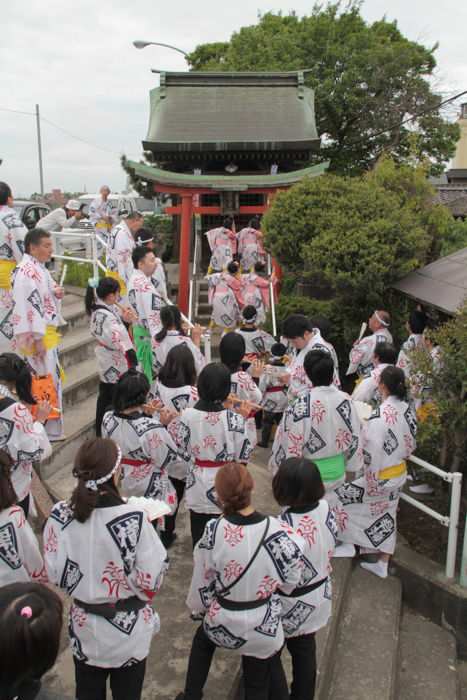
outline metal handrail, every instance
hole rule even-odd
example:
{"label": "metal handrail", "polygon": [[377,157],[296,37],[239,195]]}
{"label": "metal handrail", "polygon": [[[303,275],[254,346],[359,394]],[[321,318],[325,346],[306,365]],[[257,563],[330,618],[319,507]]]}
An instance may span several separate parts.
{"label": "metal handrail", "polygon": [[[274,286],[270,280],[269,285],[270,305],[273,330],[273,335],[276,340],[277,338],[277,327],[275,307]],[[268,262],[268,274],[270,278],[272,271],[272,266],[271,257],[269,253],[267,258]]]}
{"label": "metal handrail", "polygon": [[452,485],[450,496],[450,502],[449,515],[444,515],[438,512],[406,493],[401,493],[400,498],[414,507],[438,521],[442,525],[448,528],[448,542],[445,571],[446,578],[451,579],[455,578],[455,572],[457,548],[462,483],[462,474],[459,472],[446,472],[424,460],[412,455],[408,461],[435,475]]}

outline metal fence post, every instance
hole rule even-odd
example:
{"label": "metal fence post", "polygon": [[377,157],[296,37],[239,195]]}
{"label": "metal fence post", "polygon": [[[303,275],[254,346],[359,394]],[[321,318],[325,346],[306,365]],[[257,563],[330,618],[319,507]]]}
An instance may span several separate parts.
{"label": "metal fence post", "polygon": [[204,355],[206,360],[206,364],[211,362],[211,333],[208,329],[203,335],[204,345]]}
{"label": "metal fence post", "polygon": [[98,279],[99,273],[98,260],[97,243],[95,233],[91,237],[91,251],[93,270],[93,277]]}
{"label": "metal fence post", "polygon": [[449,520],[449,530],[446,563],[446,577],[450,579],[454,578],[455,573],[458,533],[458,525],[460,509],[462,477],[462,474],[458,472],[452,473],[452,481],[451,498]]}
{"label": "metal fence post", "polygon": [[467,515],[466,517],[464,536],[464,539],[462,556],[460,578],[460,586],[467,588]]}

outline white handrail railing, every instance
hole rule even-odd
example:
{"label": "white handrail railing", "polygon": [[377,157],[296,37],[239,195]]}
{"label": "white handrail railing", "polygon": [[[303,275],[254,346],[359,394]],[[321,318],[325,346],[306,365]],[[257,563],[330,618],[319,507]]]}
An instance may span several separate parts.
{"label": "white handrail railing", "polygon": [[453,579],[455,575],[459,520],[461,496],[462,480],[462,474],[459,472],[446,472],[424,460],[412,455],[408,461],[435,475],[451,485],[449,516],[439,513],[406,493],[401,493],[400,498],[408,503],[436,520],[443,526],[448,528],[448,544],[446,558],[445,574],[447,579]]}
{"label": "white handrail railing", "polygon": [[[275,308],[274,286],[271,281],[269,284],[270,304],[271,313],[273,329],[273,335],[276,340],[277,338],[277,328]],[[271,257],[268,253],[267,261],[268,259],[268,274],[270,278],[272,272],[272,268]]]}

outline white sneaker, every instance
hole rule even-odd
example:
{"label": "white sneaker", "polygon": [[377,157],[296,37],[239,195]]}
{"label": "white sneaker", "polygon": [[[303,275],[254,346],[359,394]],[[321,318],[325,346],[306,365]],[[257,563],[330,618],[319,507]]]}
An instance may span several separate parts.
{"label": "white sneaker", "polygon": [[379,560],[379,561],[375,563],[363,562],[359,565],[364,569],[370,572],[383,579],[387,578],[388,574],[388,561]]}
{"label": "white sneaker", "polygon": [[424,483],[416,485],[410,486],[409,485],[409,490],[414,493],[416,494],[423,495],[428,495],[432,494],[435,490],[428,484]]}
{"label": "white sneaker", "polygon": [[342,543],[337,545],[334,551],[333,557],[337,558],[346,557],[353,558],[356,554],[356,547],[352,544]]}

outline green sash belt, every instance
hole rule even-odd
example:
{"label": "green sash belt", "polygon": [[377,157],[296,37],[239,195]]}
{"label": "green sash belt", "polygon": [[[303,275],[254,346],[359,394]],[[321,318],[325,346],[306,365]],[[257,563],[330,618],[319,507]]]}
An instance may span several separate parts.
{"label": "green sash belt", "polygon": [[345,477],[345,463],[344,454],[340,452],[340,454],[326,458],[314,459],[313,460],[320,472],[323,482],[333,482]]}
{"label": "green sash belt", "polygon": [[153,356],[150,332],[143,326],[139,325],[133,325],[133,337],[136,350],[136,354],[138,361],[150,383],[152,383],[153,377]]}

